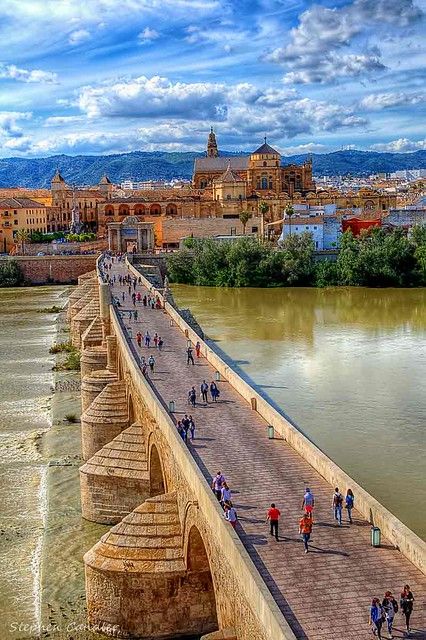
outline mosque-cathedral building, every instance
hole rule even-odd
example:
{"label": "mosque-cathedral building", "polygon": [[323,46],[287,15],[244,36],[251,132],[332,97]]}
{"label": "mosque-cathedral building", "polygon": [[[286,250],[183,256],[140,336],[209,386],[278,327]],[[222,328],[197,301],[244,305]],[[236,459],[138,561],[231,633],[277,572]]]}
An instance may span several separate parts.
{"label": "mosque-cathedral building", "polygon": [[178,244],[180,238],[190,235],[218,235],[241,232],[239,217],[240,211],[247,210],[252,216],[247,228],[248,233],[260,232],[260,203],[266,202],[269,208],[262,221],[266,223],[282,219],[284,210],[289,203],[296,204],[322,205],[335,203],[342,212],[358,208],[375,216],[380,215],[396,205],[396,196],[369,189],[362,189],[355,193],[343,194],[335,189],[317,189],[312,177],[312,163],[310,159],[299,165],[293,164],[283,165],[280,153],[267,143],[266,138],[262,145],[249,155],[221,155],[213,128],[208,136],[207,148],[204,156],[195,158],[192,184],[183,187],[146,190],[125,190],[113,185],[105,175],[97,186],[72,189],[58,171],[51,182],[51,206],[47,208],[47,231],[65,230],[69,228],[73,206],[77,204],[81,220],[86,230],[97,231],[100,238],[107,238],[107,223],[121,221],[127,216],[136,216],[140,221],[153,222],[157,246],[172,247]]}

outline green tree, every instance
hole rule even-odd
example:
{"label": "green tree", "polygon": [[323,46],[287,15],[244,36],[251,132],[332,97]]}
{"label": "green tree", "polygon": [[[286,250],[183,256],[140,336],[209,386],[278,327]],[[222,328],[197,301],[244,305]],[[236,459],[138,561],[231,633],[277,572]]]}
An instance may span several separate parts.
{"label": "green tree", "polygon": [[290,236],[291,234],[291,218],[294,214],[295,212],[293,207],[291,203],[290,203],[286,206],[285,211],[285,215],[289,218],[289,222]]}
{"label": "green tree", "polygon": [[23,284],[24,280],[23,274],[21,269],[17,261],[11,260],[4,260],[0,262],[0,287],[15,287]]}
{"label": "green tree", "polygon": [[21,247],[21,251],[24,256],[25,254],[25,247],[26,243],[30,241],[30,235],[27,229],[18,229],[15,235],[15,239],[20,243]]}
{"label": "green tree", "polygon": [[289,285],[302,286],[308,286],[312,284],[312,279],[314,275],[314,244],[312,234],[306,232],[301,234],[290,235],[285,238],[280,248],[283,260],[282,269],[285,283]]}
{"label": "green tree", "polygon": [[193,267],[193,256],[187,249],[183,249],[167,256],[167,264],[168,276],[171,282],[187,284],[195,284],[195,281]]}
{"label": "green tree", "polygon": [[265,220],[265,216],[266,214],[269,210],[269,206],[265,201],[261,201],[259,204],[258,208],[261,218],[261,232],[260,234],[262,243],[264,240],[265,232],[264,234]]}
{"label": "green tree", "polygon": [[245,236],[246,231],[246,227],[247,223],[251,216],[251,214],[246,210],[242,210],[239,215],[239,219],[242,224],[243,228],[243,233]]}

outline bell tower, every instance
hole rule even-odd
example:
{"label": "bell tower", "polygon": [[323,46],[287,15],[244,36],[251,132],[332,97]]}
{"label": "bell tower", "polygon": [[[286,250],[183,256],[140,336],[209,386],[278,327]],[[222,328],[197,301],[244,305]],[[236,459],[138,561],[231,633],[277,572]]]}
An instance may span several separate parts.
{"label": "bell tower", "polygon": [[210,133],[208,137],[207,150],[207,157],[218,157],[218,148],[215,134],[212,126],[211,129]]}

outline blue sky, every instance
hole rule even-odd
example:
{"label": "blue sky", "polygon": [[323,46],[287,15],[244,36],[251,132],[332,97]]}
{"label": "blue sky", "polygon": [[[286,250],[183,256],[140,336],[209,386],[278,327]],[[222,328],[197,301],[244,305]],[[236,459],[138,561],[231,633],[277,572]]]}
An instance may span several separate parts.
{"label": "blue sky", "polygon": [[403,152],[426,148],[425,119],[425,0],[367,0],[311,2],[292,0],[0,0],[0,155],[30,157],[65,153],[70,154],[111,153],[138,150],[203,150],[210,125],[216,129],[220,148],[228,150],[252,150],[264,137],[284,154],[333,151],[342,147]]}

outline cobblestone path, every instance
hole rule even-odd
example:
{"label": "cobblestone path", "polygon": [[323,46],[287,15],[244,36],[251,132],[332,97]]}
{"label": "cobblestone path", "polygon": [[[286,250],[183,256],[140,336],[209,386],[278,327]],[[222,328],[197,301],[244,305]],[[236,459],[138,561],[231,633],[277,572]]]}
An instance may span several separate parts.
{"label": "cobblestone path", "polygon": [[[186,364],[186,338],[177,326],[170,327],[170,318],[160,310],[145,310],[141,303],[132,304],[127,288],[115,285],[112,292],[119,298],[124,290],[127,296],[121,310],[138,309],[138,322],[129,321],[125,312],[125,325],[132,328],[133,342],[141,355],[155,355],[156,365],[151,380],[165,401],[175,400],[177,420],[185,413],[192,414],[196,422],[196,439],[189,449],[208,481],[219,469],[224,474],[232,490],[239,521],[237,531],[245,547],[280,608],[299,640],[361,640],[374,637],[367,625],[372,596],[383,598],[385,590],[391,590],[397,600],[404,584],[409,583],[415,597],[411,639],[426,639],[426,577],[384,539],[380,549],[370,547],[370,525],[354,510],[354,524],[350,526],[345,520],[341,528],[333,520],[331,507],[333,488],[284,441],[267,439],[267,424],[226,381],[219,382],[220,398],[218,403],[201,404],[200,385],[204,378],[209,384],[214,378],[214,370],[204,358],[196,359],[194,350],[195,366]],[[311,551],[305,555],[298,530],[303,494],[307,485],[314,492],[316,503]],[[270,537],[265,512],[273,501],[281,511],[279,542]],[[164,347],[161,354],[155,347],[138,349],[135,338],[137,330],[144,334],[147,329],[152,337],[156,332],[163,337]],[[395,615],[394,638],[403,638],[403,615],[399,612]],[[187,405],[187,394],[192,385],[196,386],[198,403],[195,409]],[[115,265],[111,273],[116,275],[128,273],[124,265]],[[144,294],[148,291],[139,285],[136,290]],[[383,629],[383,639],[388,637]]]}

